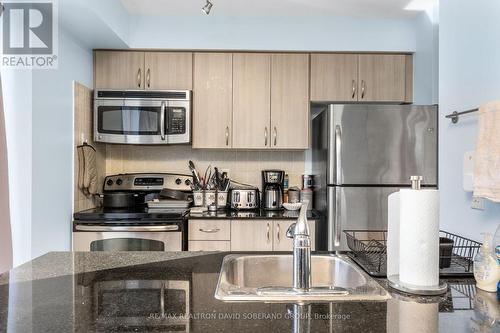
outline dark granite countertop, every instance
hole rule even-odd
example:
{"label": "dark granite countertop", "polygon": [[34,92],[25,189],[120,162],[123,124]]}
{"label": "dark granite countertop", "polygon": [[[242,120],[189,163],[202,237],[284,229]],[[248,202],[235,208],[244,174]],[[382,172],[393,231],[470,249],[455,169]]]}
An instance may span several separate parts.
{"label": "dark granite countertop", "polygon": [[[476,289],[473,280],[467,279],[448,280],[449,288],[447,295],[436,297],[418,297],[390,292],[392,299],[382,302],[358,302],[350,301],[307,304],[263,303],[225,303],[214,298],[214,293],[222,260],[227,253],[179,252],[175,253],[149,252],[88,253],[54,252],[45,255],[0,276],[0,332],[54,332],[165,331],[214,332],[294,332],[294,328],[299,332],[429,332],[499,332],[500,307],[495,294],[486,293]],[[160,293],[166,295],[164,304],[158,301]],[[178,315],[179,311],[189,313],[184,316]],[[378,280],[383,286],[386,280]]]}
{"label": "dark granite countertop", "polygon": [[[299,211],[291,211],[283,210],[269,211],[261,209],[256,210],[219,210],[215,212],[210,212],[196,213],[192,212],[188,215],[188,219],[286,219],[288,220],[293,219],[297,219],[299,215]],[[318,220],[321,216],[319,212],[315,210],[310,210],[307,214],[307,218],[311,220]]]}

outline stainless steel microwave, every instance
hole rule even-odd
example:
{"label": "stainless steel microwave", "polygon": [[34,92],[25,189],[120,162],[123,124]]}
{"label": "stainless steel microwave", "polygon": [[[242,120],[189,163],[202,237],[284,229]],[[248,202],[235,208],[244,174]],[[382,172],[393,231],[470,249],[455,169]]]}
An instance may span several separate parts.
{"label": "stainless steel microwave", "polygon": [[191,91],[187,90],[107,90],[96,90],[94,98],[94,140],[98,142],[122,144],[181,144],[190,143],[191,139]]}

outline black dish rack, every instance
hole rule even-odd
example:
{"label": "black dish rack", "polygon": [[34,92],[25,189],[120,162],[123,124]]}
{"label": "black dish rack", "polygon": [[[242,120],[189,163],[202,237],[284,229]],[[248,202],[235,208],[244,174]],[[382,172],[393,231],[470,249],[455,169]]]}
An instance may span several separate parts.
{"label": "black dish rack", "polygon": [[[377,277],[386,277],[387,267],[387,230],[344,230],[346,237],[348,247],[352,250],[347,254],[370,275]],[[440,269],[440,277],[469,277],[473,276],[473,259],[482,244],[455,234],[440,230],[440,237],[444,237],[453,240],[451,255],[447,254],[443,256],[441,251],[440,261],[449,261],[449,267]]]}

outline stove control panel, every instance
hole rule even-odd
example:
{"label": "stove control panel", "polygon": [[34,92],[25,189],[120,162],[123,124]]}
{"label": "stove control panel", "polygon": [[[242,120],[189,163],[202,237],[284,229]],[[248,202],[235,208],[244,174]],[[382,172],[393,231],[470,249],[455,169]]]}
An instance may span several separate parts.
{"label": "stove control panel", "polygon": [[192,176],[181,174],[172,174],[166,173],[164,174],[123,174],[107,176],[104,181],[104,191],[144,191],[149,192],[160,191],[165,188],[184,191],[189,191],[191,190],[190,186],[192,182]]}

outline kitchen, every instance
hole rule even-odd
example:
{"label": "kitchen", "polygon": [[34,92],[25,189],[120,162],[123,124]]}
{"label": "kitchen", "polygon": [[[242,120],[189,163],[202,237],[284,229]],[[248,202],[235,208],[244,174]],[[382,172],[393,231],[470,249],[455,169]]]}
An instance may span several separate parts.
{"label": "kitchen", "polygon": [[[178,5],[179,15],[171,15],[161,2],[116,1],[114,10],[77,2],[60,4],[59,69],[16,74],[18,80],[30,75],[33,132],[28,151],[33,167],[28,186],[10,180],[18,157],[9,149],[9,194],[14,270],[2,276],[2,295],[10,289],[8,306],[2,303],[1,319],[13,330],[38,325],[54,332],[60,318],[60,331],[77,330],[93,331],[130,328],[170,330],[181,324],[181,331],[246,330],[255,325],[265,330],[349,330],[402,331],[410,321],[416,330],[447,331],[454,321],[464,331],[484,323],[479,303],[499,307],[495,297],[475,286],[470,264],[459,275],[441,276],[446,291],[420,304],[410,292],[399,297],[397,284],[384,278],[390,269],[389,194],[401,189],[411,190],[410,176],[423,176],[414,180],[414,188],[428,193],[439,189],[439,207],[421,219],[434,222],[429,238],[443,236],[454,241],[455,249],[469,251],[466,262],[471,263],[483,240],[480,232],[494,233],[498,224],[498,204],[472,196],[468,158],[477,138],[477,113],[448,119],[449,114],[476,108],[499,97],[483,84],[472,94],[458,91],[467,85],[455,68],[464,68],[470,78],[478,78],[477,70],[490,74],[492,63],[471,65],[471,55],[462,50],[469,43],[478,43],[469,31],[466,42],[449,41],[463,14],[454,12],[451,4],[443,0],[434,11],[407,11],[402,4],[372,5],[372,16],[355,15],[353,8],[323,4],[337,20],[324,20],[311,7],[285,2],[287,13],[279,24],[259,12],[277,8],[262,4],[241,15],[241,24],[230,19],[238,10],[222,0],[211,4],[208,15],[199,11],[198,4]],[[308,254],[293,245],[302,239],[313,252],[308,270],[313,282],[305,296],[274,294],[282,291],[255,288],[292,286],[292,249],[308,261]],[[60,285],[67,309],[51,310],[42,305],[41,295],[20,293],[17,283],[45,292],[47,304],[56,304],[55,292]],[[55,316],[55,321],[26,320],[25,327],[11,317],[27,301],[41,312],[22,312],[24,317]],[[12,106],[21,106],[24,100],[12,99],[15,83],[2,71],[6,115]],[[282,204],[300,201],[308,198],[312,207],[303,214],[282,208]],[[162,318],[127,313],[127,309],[140,307],[141,297],[151,297],[147,311]],[[304,32],[328,35],[321,28],[327,21],[335,42],[309,40]],[[77,12],[99,17],[83,32],[79,30]],[[165,302],[184,317],[198,317],[178,322],[165,315]],[[374,268],[355,255],[357,251],[388,264]],[[18,208],[24,193],[30,194],[28,221]],[[212,309],[231,320],[203,320],[199,316]],[[7,145],[12,144],[14,120],[6,116]],[[134,298],[142,287],[123,288],[133,280],[153,293]],[[293,20],[299,14],[309,23],[299,34]],[[484,15],[498,8],[484,2],[474,10]],[[405,311],[426,313],[426,317],[404,321]],[[177,40],[150,28],[155,26],[179,33]],[[442,254],[428,261],[427,266],[447,265]],[[325,276],[330,267],[337,267],[345,276]],[[51,98],[58,87],[63,91],[59,105]],[[305,313],[317,318],[311,321],[297,320]],[[366,28],[373,29],[374,36],[361,38]],[[413,255],[414,268],[426,257]],[[257,317],[261,313],[274,314],[275,320]],[[350,31],[351,42],[341,37],[342,31]],[[362,311],[367,306],[377,326]],[[118,19],[130,16],[127,29]],[[157,303],[154,293],[169,294]],[[335,289],[322,290],[327,285],[336,279]],[[250,288],[240,295],[230,288]],[[265,297],[245,303],[241,298],[253,297]],[[356,294],[357,286],[372,291]],[[199,31],[205,31],[196,43],[192,42]],[[192,194],[190,213],[184,209]],[[277,251],[289,258],[281,263]],[[273,270],[284,265],[289,273]],[[176,29],[192,22],[194,28]],[[490,29],[484,36],[495,39]],[[110,304],[124,305],[113,311]],[[494,318],[489,330],[497,329]],[[244,251],[248,257],[233,257]],[[16,147],[27,140],[19,137]],[[58,210],[51,202],[56,195]],[[400,255],[407,250],[401,242]]]}

